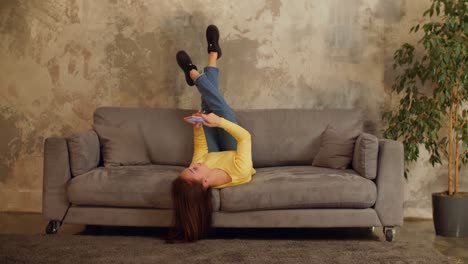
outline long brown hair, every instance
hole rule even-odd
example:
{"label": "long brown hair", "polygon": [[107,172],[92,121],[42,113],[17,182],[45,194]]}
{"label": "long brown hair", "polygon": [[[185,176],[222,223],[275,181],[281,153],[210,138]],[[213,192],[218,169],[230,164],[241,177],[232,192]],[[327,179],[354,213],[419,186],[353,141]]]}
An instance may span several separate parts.
{"label": "long brown hair", "polygon": [[177,177],[172,183],[173,218],[173,226],[170,230],[169,234],[166,238],[166,243],[173,243],[194,242],[200,239],[207,237],[211,230],[212,216],[212,195],[211,188],[204,189],[201,183],[183,179],[181,177]]}

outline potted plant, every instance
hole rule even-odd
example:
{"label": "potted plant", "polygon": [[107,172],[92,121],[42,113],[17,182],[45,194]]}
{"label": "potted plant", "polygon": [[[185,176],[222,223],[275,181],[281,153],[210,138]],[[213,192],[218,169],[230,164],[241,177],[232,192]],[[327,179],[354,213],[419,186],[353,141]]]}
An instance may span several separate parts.
{"label": "potted plant", "polygon": [[[426,22],[419,23],[411,28],[410,33],[419,33],[424,34],[417,44],[422,48],[417,49],[412,45],[405,42],[394,54],[394,61],[393,68],[397,72],[392,91],[401,96],[397,109],[383,113],[381,118],[389,123],[384,132],[384,137],[396,140],[401,139],[404,145],[405,162],[415,162],[419,156],[418,146],[422,143],[430,154],[430,161],[432,165],[438,164],[443,165],[443,161],[447,161],[448,191],[432,194],[433,218],[436,234],[444,236],[468,236],[468,193],[459,191],[459,180],[461,168],[468,162],[468,109],[467,100],[468,96],[467,41],[468,29],[467,0],[431,0],[431,6],[422,14]],[[405,177],[409,176],[406,168]]]}

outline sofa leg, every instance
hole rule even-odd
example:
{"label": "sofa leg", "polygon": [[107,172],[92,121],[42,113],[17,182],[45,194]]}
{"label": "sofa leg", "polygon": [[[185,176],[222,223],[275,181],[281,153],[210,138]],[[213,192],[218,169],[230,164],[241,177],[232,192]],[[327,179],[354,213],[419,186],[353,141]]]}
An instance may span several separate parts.
{"label": "sofa leg", "polygon": [[52,220],[51,220],[46,227],[46,234],[56,234],[58,232],[58,228],[60,227],[62,223],[60,221]]}
{"label": "sofa leg", "polygon": [[386,239],[386,241],[390,242],[394,241],[394,238],[396,233],[396,229],[392,226],[385,226],[383,229],[384,234]]}

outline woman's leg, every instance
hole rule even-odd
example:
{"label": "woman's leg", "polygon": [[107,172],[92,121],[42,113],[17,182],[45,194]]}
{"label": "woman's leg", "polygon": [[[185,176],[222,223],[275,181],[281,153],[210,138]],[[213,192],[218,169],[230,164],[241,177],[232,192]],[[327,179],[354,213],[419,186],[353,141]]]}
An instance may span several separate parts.
{"label": "woman's leg", "polygon": [[[218,128],[212,127],[203,126],[204,131],[207,142],[209,152],[214,152],[221,151],[221,148],[219,144]],[[206,101],[203,95],[201,97],[201,104],[202,110],[206,112],[204,113],[208,113],[212,112],[212,111],[206,102]],[[204,71],[212,82],[214,83],[215,81],[214,77],[210,71],[211,70],[207,70],[208,67],[209,66],[205,67]],[[209,61],[208,65],[213,62],[209,60]],[[216,82],[217,84],[217,79]]]}
{"label": "woman's leg", "polygon": [[217,66],[217,52],[210,52],[208,56],[208,65],[204,68],[204,72],[205,72],[212,83],[215,87],[219,87],[218,83],[219,69]]}
{"label": "woman's leg", "polygon": [[[216,59],[214,55],[209,55],[208,58],[208,64],[209,65],[204,68],[204,72],[207,76],[208,78],[215,87],[218,87],[218,82],[219,68],[217,68],[216,63]],[[202,109],[209,113],[212,112],[207,103],[203,95],[201,97],[201,103]]]}
{"label": "woman's leg", "polygon": [[[210,111],[232,122],[237,124],[235,114],[227,103],[223,96],[219,92],[217,83],[219,70],[216,66],[216,60],[212,60],[217,57],[216,52],[209,52],[209,60],[208,67],[206,67],[204,73],[200,74],[195,70],[191,70],[191,76],[202,96],[202,102],[209,107]],[[233,136],[221,128],[217,128],[220,151],[227,150],[237,150],[237,142]]]}
{"label": "woman's leg", "polygon": [[[238,124],[234,113],[216,87],[211,83],[206,74],[202,74],[195,80],[195,84],[199,90],[202,94],[202,98],[209,107],[210,111],[232,122]],[[237,142],[234,137],[222,128],[215,128],[218,133],[218,143],[220,151],[229,150],[237,150]]]}
{"label": "woman's leg", "polygon": [[[214,152],[221,151],[221,149],[218,143],[219,142],[218,135],[218,128],[212,127],[203,126],[204,132],[208,147],[208,152]],[[211,109],[210,110],[202,95],[201,102],[201,106],[202,110],[206,113],[208,113],[212,112]]]}

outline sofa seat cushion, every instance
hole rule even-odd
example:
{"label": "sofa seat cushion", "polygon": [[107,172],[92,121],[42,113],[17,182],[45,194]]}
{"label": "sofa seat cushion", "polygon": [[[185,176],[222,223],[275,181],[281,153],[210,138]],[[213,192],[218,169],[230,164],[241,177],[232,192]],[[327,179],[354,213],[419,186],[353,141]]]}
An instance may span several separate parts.
{"label": "sofa seat cushion", "polygon": [[[171,183],[185,167],[164,165],[133,165],[135,166],[103,167],[99,167],[79,176],[74,177],[68,182],[67,189],[67,194],[70,202],[77,205],[121,207],[140,207],[164,209],[172,209],[171,190]],[[212,189],[213,195],[213,211],[219,211],[219,189]]]}
{"label": "sofa seat cushion", "polygon": [[368,208],[373,206],[376,200],[377,194],[377,190],[374,182],[361,176],[352,169],[340,170],[310,166],[284,166],[280,167],[258,168],[256,174],[252,176],[252,181],[248,183],[227,188],[221,189],[220,193],[221,205],[221,211],[237,211],[283,209],[306,208]]}

